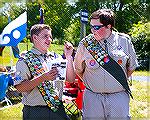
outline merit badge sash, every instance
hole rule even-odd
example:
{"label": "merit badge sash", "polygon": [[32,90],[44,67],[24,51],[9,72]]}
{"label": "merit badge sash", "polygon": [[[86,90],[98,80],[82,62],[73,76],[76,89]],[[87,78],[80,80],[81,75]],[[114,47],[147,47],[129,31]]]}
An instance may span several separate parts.
{"label": "merit badge sash", "polygon": [[108,72],[123,86],[126,91],[131,97],[132,99],[133,97],[131,93],[131,91],[128,85],[127,79],[124,72],[119,64],[109,56],[107,52],[101,47],[97,40],[94,40],[96,39],[92,36],[94,35],[90,35],[88,36],[87,36],[83,42],[84,45],[89,52],[93,57],[99,64],[102,67]]}
{"label": "merit badge sash", "polygon": [[[58,110],[60,104],[59,97],[58,97],[56,92],[53,87],[52,83],[50,81],[46,81],[41,83],[40,84],[38,87],[38,89],[42,96],[45,102],[50,109],[54,111],[54,112]],[[37,57],[36,56],[33,52],[30,51],[26,53],[25,58],[26,59],[24,59],[27,64],[32,76],[35,77],[40,75],[45,72],[45,71],[41,63],[39,58]]]}

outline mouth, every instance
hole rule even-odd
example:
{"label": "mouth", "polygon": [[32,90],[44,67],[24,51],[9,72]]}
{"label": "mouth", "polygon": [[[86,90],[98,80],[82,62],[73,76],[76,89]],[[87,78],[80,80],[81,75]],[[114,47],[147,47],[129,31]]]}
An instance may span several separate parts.
{"label": "mouth", "polygon": [[45,43],[48,47],[50,44],[50,42],[45,42]]}

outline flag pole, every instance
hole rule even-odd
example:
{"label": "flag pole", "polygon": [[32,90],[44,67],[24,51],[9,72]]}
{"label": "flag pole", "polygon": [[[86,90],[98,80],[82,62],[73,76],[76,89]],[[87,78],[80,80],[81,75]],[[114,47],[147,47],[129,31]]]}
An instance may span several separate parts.
{"label": "flag pole", "polygon": [[11,47],[9,47],[10,49],[10,65],[12,69],[13,67],[13,60],[12,53],[13,55]]}
{"label": "flag pole", "polygon": [[[10,65],[12,70],[13,64],[13,60],[12,53],[13,55],[11,46],[9,47],[10,49]],[[10,15],[7,13],[6,12],[8,19],[8,23],[12,22],[11,21]]]}

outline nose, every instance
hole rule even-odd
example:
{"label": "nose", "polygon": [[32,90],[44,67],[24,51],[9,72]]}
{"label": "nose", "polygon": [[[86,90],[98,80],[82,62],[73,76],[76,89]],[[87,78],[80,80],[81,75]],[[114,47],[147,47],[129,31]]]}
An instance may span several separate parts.
{"label": "nose", "polygon": [[93,27],[91,30],[92,33],[95,33],[96,31]]}
{"label": "nose", "polygon": [[52,36],[50,36],[46,39],[51,42],[53,41],[53,40]]}

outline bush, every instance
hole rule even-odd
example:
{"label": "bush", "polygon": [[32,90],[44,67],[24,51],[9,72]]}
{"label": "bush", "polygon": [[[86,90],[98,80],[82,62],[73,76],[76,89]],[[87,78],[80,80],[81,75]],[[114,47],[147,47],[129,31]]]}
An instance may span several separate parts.
{"label": "bush", "polygon": [[139,66],[138,70],[148,70],[149,68],[149,57],[150,53],[149,49],[150,43],[150,22],[144,23],[141,21],[139,22],[137,23],[139,24],[134,24],[130,32],[131,36],[133,41],[132,41],[134,45],[137,55],[139,64]]}

